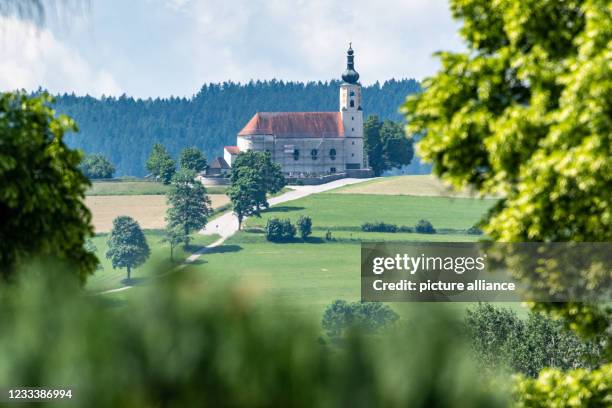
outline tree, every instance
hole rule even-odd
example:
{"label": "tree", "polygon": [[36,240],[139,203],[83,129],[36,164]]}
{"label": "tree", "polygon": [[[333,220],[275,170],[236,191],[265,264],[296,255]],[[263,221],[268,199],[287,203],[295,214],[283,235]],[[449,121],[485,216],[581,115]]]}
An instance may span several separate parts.
{"label": "tree", "polygon": [[170,244],[170,257],[171,261],[174,261],[173,254],[175,249],[178,245],[182,243],[187,245],[189,242],[189,235],[186,234],[183,225],[172,225],[168,224],[164,232],[164,239],[161,241]]}
{"label": "tree", "polygon": [[115,171],[115,169],[111,163],[102,155],[98,154],[92,154],[90,155],[86,155],[82,162],[80,166],[81,171],[90,179],[99,179],[112,178]]}
{"label": "tree", "polygon": [[189,147],[182,150],[180,156],[179,160],[179,164],[181,168],[193,171],[199,173],[206,169],[207,165],[207,161],[205,157],[201,151],[195,147]]}
{"label": "tree", "polygon": [[56,258],[75,266],[71,269],[83,284],[88,276],[96,269],[97,261],[96,256],[85,249],[86,238],[93,234],[90,212],[84,204],[84,194],[90,183],[78,168],[82,155],[77,151],[69,149],[64,142],[66,132],[77,131],[75,123],[64,115],[56,116],[50,105],[54,101],[47,93],[32,98],[22,93],[1,93],[0,100],[0,220],[0,276],[8,281],[24,263],[36,256]]}
{"label": "tree", "polygon": [[312,220],[310,217],[306,216],[301,216],[298,220],[297,224],[300,234],[301,237],[304,241],[312,232]]}
{"label": "tree", "polygon": [[241,153],[237,156],[232,168],[231,179],[231,186],[228,190],[228,195],[233,205],[234,211],[238,218],[240,227],[244,218],[251,215],[255,215],[259,217],[261,210],[269,207],[266,196],[268,194],[273,194],[279,191],[286,185],[286,181],[282,173],[280,165],[273,162],[268,152],[262,152],[249,151]]}
{"label": "tree", "polygon": [[[244,169],[253,169],[259,174],[262,180],[261,189],[266,194],[274,194],[280,191],[286,185],[286,181],[282,172],[280,165],[272,161],[271,156],[268,152],[257,152],[252,150],[240,153],[236,158],[232,168],[231,181],[234,182],[240,178]],[[263,206],[267,208],[267,203]]]}
{"label": "tree", "polygon": [[296,232],[296,228],[289,219],[281,220],[275,218],[271,218],[266,222],[265,232],[266,240],[274,242],[288,242],[294,239]]}
{"label": "tree", "polygon": [[405,135],[404,127],[399,123],[387,119],[382,124],[380,128],[380,141],[381,139],[385,169],[399,168],[406,165],[410,164],[414,155],[413,141]]}
{"label": "tree", "polygon": [[364,125],[364,148],[365,152],[368,156],[369,165],[377,176],[382,174],[385,170],[410,164],[414,154],[413,141],[405,136],[404,129],[399,123],[388,120],[381,122],[377,116],[369,116]]}
{"label": "tree", "polygon": [[521,320],[512,309],[494,307],[490,304],[478,304],[478,306],[468,309],[465,321],[466,329],[476,358],[484,369],[496,371],[502,368],[531,377],[536,377],[544,367],[555,367],[565,369],[596,367],[601,357],[602,349],[601,343],[597,341],[584,342],[575,334],[564,327],[562,322],[553,320],[540,313],[531,312],[526,320]]}
{"label": "tree", "polygon": [[380,129],[382,125],[378,117],[373,115],[367,118],[364,124],[364,149],[368,159],[368,163],[375,175],[379,175],[383,172],[385,167],[383,155],[383,146],[380,137]]}
{"label": "tree", "polygon": [[244,218],[253,215],[260,216],[260,207],[267,205],[265,193],[262,188],[263,180],[260,174],[254,169],[248,168],[240,169],[240,177],[233,181],[231,185],[227,190],[227,194],[232,204],[233,210],[238,219],[240,229]]}
{"label": "tree", "polygon": [[[566,2],[554,0],[530,0],[511,2],[492,2],[484,0],[455,0],[450,3],[454,16],[463,20],[462,34],[470,52],[460,53],[440,52],[442,68],[435,76],[426,80],[423,93],[410,97],[403,108],[411,132],[425,135],[419,145],[421,156],[434,163],[434,173],[460,187],[470,185],[483,194],[498,194],[503,197],[492,210],[483,229],[494,240],[506,242],[553,242],[566,241],[589,242],[610,242],[612,238],[612,162],[610,154],[612,143],[612,98],[612,67],[610,63],[610,17],[609,2],[605,0]],[[564,319],[572,329],[585,335],[608,333],[612,323],[612,308],[575,303],[540,304],[533,305]],[[606,285],[608,276],[587,276],[593,289]],[[612,341],[608,341],[608,355],[612,355]],[[537,285],[545,285],[548,281],[541,278]]]}
{"label": "tree", "polygon": [[166,219],[169,228],[173,229],[178,227],[183,229],[183,242],[188,245],[189,241],[189,235],[194,231],[200,230],[207,224],[208,218],[212,212],[210,199],[207,194],[205,187],[198,181],[194,180],[195,174],[193,171],[183,169],[176,173],[172,180],[172,186],[167,195],[168,207]]}
{"label": "tree", "polygon": [[150,174],[159,179],[165,184],[170,184],[172,177],[176,171],[176,164],[175,162],[168,153],[165,147],[159,143],[155,143],[148,159],[146,163],[146,167]]}
{"label": "tree", "polygon": [[127,280],[131,280],[131,270],[143,264],[148,258],[150,254],[150,250],[145,237],[139,225],[133,218],[126,216],[119,216],[113,220],[113,227],[107,241],[108,249],[106,253],[106,258],[111,260],[112,268],[127,268]]}
{"label": "tree", "polygon": [[375,333],[382,328],[397,321],[399,317],[390,307],[379,302],[355,302],[349,303],[343,300],[338,299],[331,303],[325,310],[321,324],[328,337],[333,340],[339,340],[349,328],[357,328],[370,333]]}

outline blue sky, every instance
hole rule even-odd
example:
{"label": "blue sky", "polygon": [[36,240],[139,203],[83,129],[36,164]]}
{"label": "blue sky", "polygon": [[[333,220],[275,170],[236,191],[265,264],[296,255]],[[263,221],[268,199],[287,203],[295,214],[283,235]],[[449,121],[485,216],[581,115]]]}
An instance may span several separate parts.
{"label": "blue sky", "polygon": [[36,29],[31,23],[0,16],[0,90],[48,88],[51,92],[72,92],[97,96],[126,94],[139,97],[191,96],[203,83],[230,80],[245,82],[251,79],[322,80],[338,78],[344,67],[347,44],[351,40],[356,53],[356,65],[363,83],[406,77],[420,79],[434,73],[439,63],[431,56],[437,50],[459,50],[463,48],[457,33],[458,23],[452,20],[445,0],[232,0],[91,0],[87,8],[70,5],[56,11],[51,9],[44,27]]}

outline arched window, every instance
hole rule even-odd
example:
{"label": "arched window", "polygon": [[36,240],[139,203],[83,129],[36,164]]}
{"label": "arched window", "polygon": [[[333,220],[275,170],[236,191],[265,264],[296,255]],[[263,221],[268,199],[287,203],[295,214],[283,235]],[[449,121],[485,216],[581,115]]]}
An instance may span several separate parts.
{"label": "arched window", "polygon": [[316,160],[318,155],[318,150],[316,149],[312,149],[311,152],[311,158],[314,160]]}
{"label": "arched window", "polygon": [[354,107],[354,100],[351,99],[350,102],[350,107]]}
{"label": "arched window", "polygon": [[299,154],[300,155],[299,149],[294,149],[293,154],[293,158],[296,162],[299,158]]}
{"label": "arched window", "polygon": [[330,158],[333,160],[335,160],[336,156],[337,153],[335,148],[331,148],[333,149],[330,149],[329,154]]}

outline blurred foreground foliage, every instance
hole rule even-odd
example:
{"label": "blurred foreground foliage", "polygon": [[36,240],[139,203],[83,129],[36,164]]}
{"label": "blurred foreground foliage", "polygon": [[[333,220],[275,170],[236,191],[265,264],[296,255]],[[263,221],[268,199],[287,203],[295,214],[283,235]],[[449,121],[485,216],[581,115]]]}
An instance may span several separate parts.
{"label": "blurred foreground foliage", "polygon": [[[612,9],[608,0],[527,0],[517,1],[451,0],[453,16],[462,22],[461,34],[468,48],[464,53],[440,52],[442,68],[435,76],[425,81],[425,91],[409,98],[403,108],[410,132],[425,135],[417,148],[424,158],[434,163],[434,172],[459,187],[471,186],[483,194],[498,194],[503,197],[489,215],[482,228],[494,240],[502,242],[611,242],[612,238],[612,66]],[[572,329],[585,336],[610,335],[612,326],[612,307],[579,303],[540,303],[531,305],[567,322]],[[589,277],[592,290],[608,288],[611,271]],[[543,273],[536,285],[555,285],[555,271],[552,267],[548,276]],[[612,353],[608,347],[608,359]]]}
{"label": "blurred foreground foliage", "polygon": [[550,368],[544,369],[538,378],[534,379],[519,377],[516,383],[515,393],[517,401],[517,407],[526,408],[571,407],[612,407],[612,364],[607,364],[595,370],[578,369],[566,371]]}
{"label": "blurred foreground foliage", "polygon": [[0,94],[0,277],[8,281],[24,262],[29,262],[33,256],[53,256],[74,266],[68,270],[77,275],[82,282],[94,271],[98,262],[95,256],[84,248],[87,237],[93,234],[90,212],[84,203],[85,190],[90,185],[88,180],[78,168],[82,157],[78,151],[69,149],[64,142],[65,133],[77,131],[75,123],[65,115],[56,116],[50,105],[54,100],[46,94],[34,97],[18,92]]}
{"label": "blurred foreground foliage", "polygon": [[431,313],[424,319],[418,315],[418,330],[398,329],[386,336],[367,336],[358,330],[348,330],[341,347],[325,344],[317,327],[297,318],[277,318],[282,309],[255,303],[249,291],[239,287],[208,287],[177,277],[165,279],[159,287],[141,288],[129,295],[129,303],[84,293],[75,280],[66,280],[66,274],[53,273],[45,266],[21,275],[18,283],[0,293],[0,350],[4,351],[0,364],[0,385],[16,386],[72,387],[79,406],[96,407],[206,406],[261,407],[266,406],[325,407],[418,406],[427,407],[491,407],[508,405],[502,391],[492,389],[472,364],[470,354],[459,336],[460,323],[445,314]]}

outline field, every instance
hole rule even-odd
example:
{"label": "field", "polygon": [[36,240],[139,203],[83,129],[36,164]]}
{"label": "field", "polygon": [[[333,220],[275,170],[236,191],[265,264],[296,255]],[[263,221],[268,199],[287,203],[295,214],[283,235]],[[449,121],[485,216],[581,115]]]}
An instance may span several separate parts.
{"label": "field", "polygon": [[[213,235],[209,236],[194,234],[190,247],[186,250],[181,246],[174,250],[174,263],[170,261],[170,249],[168,244],[162,242],[164,234],[160,231],[148,230],[144,233],[151,251],[151,256],[147,262],[142,266],[132,271],[132,285],[140,285],[146,283],[156,272],[163,271],[167,271],[175,267],[189,256],[193,252],[215,241],[218,237]],[[99,291],[116,288],[126,285],[125,281],[126,273],[125,269],[113,269],[110,261],[106,259],[105,254],[107,250],[107,244],[108,234],[98,234],[91,240],[96,249],[96,255],[100,263],[100,268],[87,280],[87,288],[93,291]]]}
{"label": "field", "polygon": [[[163,195],[169,190],[170,186],[161,183],[149,181],[140,181],[136,180],[132,181],[117,180],[101,181],[93,181],[91,186],[86,193],[87,196],[99,196],[122,195]],[[207,187],[208,194],[224,194],[226,188],[221,186]]]}
{"label": "field", "polygon": [[435,228],[466,229],[474,225],[495,202],[495,200],[440,197],[423,197],[359,194],[346,194],[324,193],[313,195],[281,205],[273,207],[259,218],[249,218],[245,224],[250,227],[264,227],[269,217],[297,219],[301,215],[309,215],[313,221],[313,227],[319,229],[359,229],[362,223],[379,221],[400,225],[413,226],[421,219],[429,220]]}
{"label": "field", "polygon": [[334,190],[333,193],[344,194],[370,194],[393,195],[432,196],[463,197],[477,197],[471,190],[455,191],[438,178],[432,175],[412,175],[410,176],[401,176],[378,178],[374,180],[347,186]]}
{"label": "field", "polygon": [[[345,194],[330,194],[324,193],[289,202],[285,206],[273,207],[260,218],[249,219],[246,224],[250,231],[256,230],[265,224],[266,219],[272,216],[295,219],[302,214],[310,215],[313,219],[314,235],[306,243],[297,241],[293,243],[277,244],[267,242],[261,232],[241,232],[231,238],[222,246],[204,255],[201,263],[187,267],[188,275],[206,289],[208,282],[224,281],[241,284],[251,292],[260,293],[263,300],[283,303],[289,316],[296,314],[317,320],[321,318],[324,308],[335,299],[358,300],[360,296],[360,241],[476,241],[480,236],[461,234],[366,233],[359,228],[363,222],[377,220],[405,225],[412,225],[421,218],[428,218],[437,228],[464,229],[474,224],[495,201],[459,198]],[[393,304],[398,313],[416,307],[421,313],[437,307],[450,307],[462,311],[467,304],[406,304]],[[324,237],[327,229],[332,231],[333,241],[326,241]]]}
{"label": "field", "polygon": [[[111,230],[113,220],[120,215],[127,215],[135,219],[143,229],[161,229],[165,227],[165,218],[167,206],[166,201],[166,196],[162,195],[112,195],[108,196],[87,196],[85,201],[87,206],[91,211],[93,216],[93,223],[96,233],[107,232]],[[210,194],[213,208],[216,209],[228,203],[230,199],[224,194]]]}

